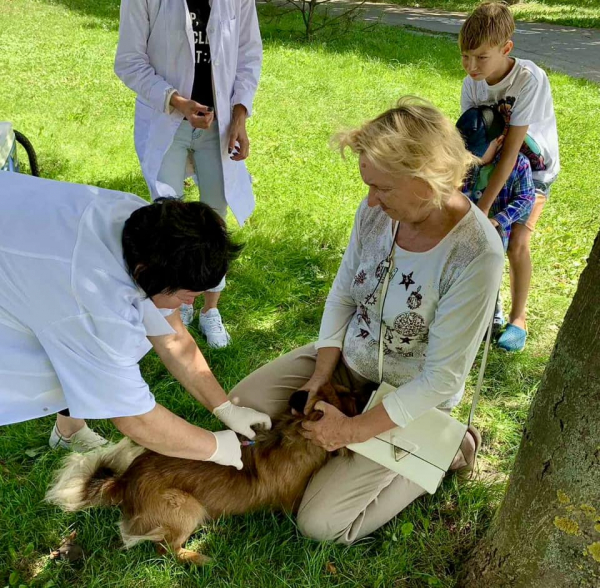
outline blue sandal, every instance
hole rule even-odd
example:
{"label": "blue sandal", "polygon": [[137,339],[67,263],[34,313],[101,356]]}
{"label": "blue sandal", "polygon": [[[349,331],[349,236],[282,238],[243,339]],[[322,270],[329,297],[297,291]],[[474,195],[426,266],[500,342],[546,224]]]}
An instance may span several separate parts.
{"label": "blue sandal", "polygon": [[524,349],[527,338],[527,331],[508,322],[506,329],[499,338],[497,343],[498,347],[508,352],[522,351]]}

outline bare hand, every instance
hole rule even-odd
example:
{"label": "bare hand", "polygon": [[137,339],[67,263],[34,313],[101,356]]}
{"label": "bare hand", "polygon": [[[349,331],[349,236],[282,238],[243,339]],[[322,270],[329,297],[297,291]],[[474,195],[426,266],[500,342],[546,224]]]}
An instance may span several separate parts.
{"label": "bare hand", "polygon": [[214,109],[200,104],[191,100],[188,102],[191,103],[189,107],[188,113],[184,115],[194,129],[208,129],[214,120]]}
{"label": "bare hand", "polygon": [[211,107],[205,106],[193,100],[184,98],[178,94],[174,94],[171,99],[170,104],[176,109],[188,120],[193,128],[208,129],[214,120],[214,109]]}
{"label": "bare hand", "polygon": [[230,158],[234,161],[241,161],[246,159],[249,154],[249,140],[246,129],[246,124],[247,112],[244,106],[240,105],[235,105],[233,112],[232,119],[229,131],[229,137],[228,150],[230,154]]}
{"label": "bare hand", "polygon": [[494,219],[492,218],[490,219],[489,219],[491,223],[495,228],[499,227],[499,223]]}
{"label": "bare hand", "polygon": [[309,393],[307,399],[304,410],[305,415],[309,413],[312,409],[313,400],[315,396],[322,386],[328,382],[326,379],[312,375],[314,376],[303,386],[302,386],[301,390],[305,390]]}
{"label": "bare hand", "polygon": [[352,435],[352,419],[344,414],[333,406],[323,401],[319,401],[314,405],[314,410],[318,410],[323,412],[323,417],[317,421],[304,421],[302,424],[303,430],[301,435],[310,440],[316,445],[325,449],[330,452],[341,448],[353,442]]}

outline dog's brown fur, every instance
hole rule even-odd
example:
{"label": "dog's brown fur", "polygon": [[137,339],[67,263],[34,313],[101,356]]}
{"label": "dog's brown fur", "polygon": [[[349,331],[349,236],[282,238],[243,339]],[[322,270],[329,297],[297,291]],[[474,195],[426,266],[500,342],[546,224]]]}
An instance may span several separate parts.
{"label": "dog's brown fur", "polygon": [[129,465],[124,454],[132,448],[121,444],[86,465],[79,456],[80,473],[74,473],[73,463],[65,465],[46,498],[68,510],[105,505],[119,505],[123,515],[120,527],[126,547],[147,539],[168,546],[179,560],[200,564],[208,560],[204,555],[182,548],[190,535],[207,520],[226,515],[240,514],[264,508],[292,512],[297,508],[311,476],[329,460],[332,455],[301,436],[303,420],[319,420],[323,413],[311,409],[319,398],[335,406],[350,417],[359,413],[358,396],[340,387],[325,385],[314,399],[307,415],[293,414],[288,410],[275,419],[271,430],[256,433],[255,445],[241,448],[244,467],[241,471],[209,462],[172,458],[147,450],[133,451]]}

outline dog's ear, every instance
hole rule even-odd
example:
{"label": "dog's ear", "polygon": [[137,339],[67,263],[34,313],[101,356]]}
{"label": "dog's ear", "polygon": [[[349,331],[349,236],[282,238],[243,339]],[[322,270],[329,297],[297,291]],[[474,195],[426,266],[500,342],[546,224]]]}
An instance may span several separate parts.
{"label": "dog's ear", "polygon": [[296,411],[301,414],[304,412],[305,407],[308,397],[308,391],[304,390],[296,390],[289,399],[289,406]]}

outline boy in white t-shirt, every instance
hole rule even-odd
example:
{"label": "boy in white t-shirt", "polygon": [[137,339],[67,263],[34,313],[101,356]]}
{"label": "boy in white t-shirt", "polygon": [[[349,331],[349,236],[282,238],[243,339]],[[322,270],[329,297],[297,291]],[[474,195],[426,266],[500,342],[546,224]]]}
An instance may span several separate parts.
{"label": "boy in white t-shirt", "polygon": [[558,137],[552,97],[548,79],[544,71],[530,61],[509,57],[513,46],[512,36],[515,29],[514,17],[505,3],[487,2],[478,6],[462,26],[459,37],[463,67],[468,74],[463,83],[461,99],[461,112],[482,105],[495,105],[505,117],[506,129],[500,158],[478,205],[486,214],[510,176],[520,151],[530,159],[536,191],[536,200],[530,215],[514,225],[508,247],[511,278],[511,291],[513,304],[508,324],[497,345],[508,351],[518,351],[524,348],[526,340],[526,304],[530,285],[532,269],[530,253],[530,239],[550,192],[550,186],[559,173]]}

